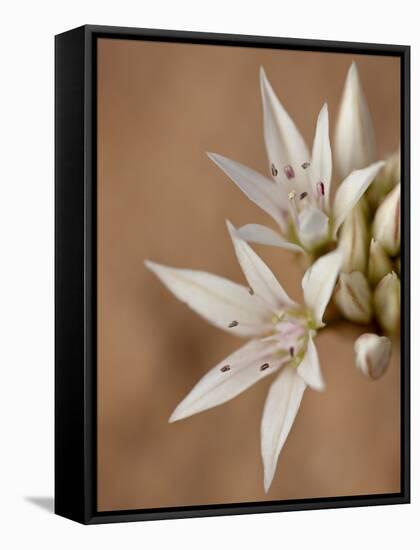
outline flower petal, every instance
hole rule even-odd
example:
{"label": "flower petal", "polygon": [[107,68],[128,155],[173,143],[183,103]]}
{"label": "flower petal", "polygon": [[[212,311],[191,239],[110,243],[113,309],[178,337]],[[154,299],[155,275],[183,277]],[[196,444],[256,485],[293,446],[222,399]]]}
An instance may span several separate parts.
{"label": "flower petal", "polygon": [[248,242],[265,245],[274,246],[295,252],[303,253],[305,251],[299,245],[287,241],[277,232],[265,226],[258,224],[247,224],[236,230],[236,234],[242,239]]}
{"label": "flower petal", "polygon": [[309,175],[313,194],[316,199],[319,193],[318,189],[319,183],[323,183],[324,194],[323,199],[327,213],[329,209],[329,199],[331,179],[332,169],[332,157],[329,136],[329,121],[327,104],[325,103],[322,108],[318,117],[315,136],[313,144],[311,164],[309,170]]}
{"label": "flower petal", "polygon": [[298,412],[306,385],[303,379],[301,378],[293,367],[284,367],[276,379],[271,386],[265,403],[261,426],[261,448],[264,467],[264,487],[267,493],[275,473],[279,456],[285,442]]}
{"label": "flower petal", "polygon": [[203,317],[212,324],[235,335],[243,336],[258,335],[264,333],[270,325],[265,324],[270,320],[271,312],[261,302],[250,295],[247,288],[221,277],[205,272],[174,268],[161,265],[147,260],[146,265],[177,298],[188,305],[191,309]]}
{"label": "flower petal", "polygon": [[321,246],[328,239],[329,233],[329,218],[323,211],[316,207],[309,204],[299,213],[296,230],[300,241],[307,251],[311,251]]}
{"label": "flower petal", "polygon": [[321,257],[306,271],[302,280],[302,286],[306,305],[312,310],[317,326],[323,326],[323,315],[333,292],[337,277],[340,271],[343,260],[343,253],[341,249],[337,249]]}
{"label": "flower petal", "polygon": [[322,391],[326,388],[320,367],[318,355],[316,347],[313,341],[312,335],[309,336],[306,353],[298,367],[297,372],[303,379],[308,386],[317,391]]}
{"label": "flower petal", "polygon": [[273,218],[280,226],[285,231],[287,227],[288,205],[286,193],[280,187],[264,176],[244,165],[215,153],[208,153],[209,158],[229,177],[250,200],[256,204]]}
{"label": "flower petal", "polygon": [[258,297],[263,299],[272,312],[274,313],[287,307],[291,307],[296,305],[289,297],[272,272],[259,256],[254,252],[248,244],[237,236],[235,227],[227,220],[227,226],[234,245],[235,251],[243,272],[250,286]]}
{"label": "flower petal", "polygon": [[390,256],[395,256],[400,253],[401,227],[401,213],[400,182],[387,195],[379,206],[375,214],[372,227],[372,233],[374,237],[382,246]]}
{"label": "flower petal", "polygon": [[333,234],[335,235],[347,216],[368,188],[385,163],[383,161],[379,161],[363,169],[353,171],[341,184],[337,190],[334,201],[333,210]]}
{"label": "flower petal", "polygon": [[[181,403],[176,408],[168,421],[172,422],[177,421],[221,404],[233,398],[263,378],[278,370],[286,358],[276,357],[274,360],[272,354],[278,344],[273,345],[259,340],[253,340],[244,345],[222,361],[207,373],[194,387]],[[269,364],[267,368],[261,369],[262,365]]]}
{"label": "flower petal", "polygon": [[274,166],[276,173],[276,180],[289,185],[288,179],[285,174],[285,168],[291,167],[294,173],[293,186],[296,190],[301,191],[307,190],[307,175],[306,171],[302,169],[302,164],[309,161],[310,158],[308,149],[303,138],[295,124],[278,99],[271,86],[266,76],[263,68],[261,68],[260,75],[260,79],[264,118],[264,136],[270,167]]}
{"label": "flower petal", "polygon": [[340,174],[342,178],[347,177],[353,170],[363,168],[372,163],[376,157],[375,139],[373,126],[367,103],[361,85],[357,69],[356,64],[352,63],[347,76],[339,110],[337,121],[335,137],[335,155]]}

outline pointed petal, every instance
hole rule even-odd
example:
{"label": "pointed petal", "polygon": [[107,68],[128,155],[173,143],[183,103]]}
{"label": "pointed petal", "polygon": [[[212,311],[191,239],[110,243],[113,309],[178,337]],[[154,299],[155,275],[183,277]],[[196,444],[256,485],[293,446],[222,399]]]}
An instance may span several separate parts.
{"label": "pointed petal", "polygon": [[[243,336],[258,335],[267,330],[271,312],[262,303],[249,294],[249,290],[243,286],[218,276],[205,272],[174,268],[161,265],[147,260],[146,265],[177,298],[188,305],[191,309],[203,317],[212,324],[235,335]],[[236,322],[234,326],[228,327],[232,322]]]}
{"label": "pointed petal", "polygon": [[311,164],[309,170],[309,174],[312,190],[314,197],[318,196],[318,185],[321,181],[324,186],[324,201],[327,213],[329,209],[329,199],[331,179],[332,169],[332,157],[329,136],[329,121],[327,104],[325,103],[322,108],[318,117],[315,136],[313,146]]}
{"label": "pointed petal", "polygon": [[286,193],[280,187],[264,176],[244,165],[215,153],[208,153],[209,158],[229,177],[250,200],[256,204],[267,213],[285,230],[287,226],[288,206]]}
{"label": "pointed petal", "polygon": [[254,252],[248,244],[237,236],[235,227],[227,220],[228,229],[232,239],[237,257],[243,272],[250,286],[258,297],[263,299],[272,312],[275,312],[296,305],[289,297],[272,272],[259,256]]}
{"label": "pointed petal", "polygon": [[323,326],[322,318],[332,294],[339,273],[343,262],[343,253],[341,249],[337,249],[321,257],[306,271],[302,280],[302,286],[306,305],[312,310],[317,326]]}
{"label": "pointed petal", "polygon": [[334,201],[333,210],[333,233],[335,235],[347,216],[363,195],[378,173],[385,163],[383,161],[379,161],[363,169],[353,171],[341,184],[337,190]]}
{"label": "pointed petal", "polygon": [[374,131],[372,121],[364,94],[361,85],[357,69],[356,64],[352,63],[347,76],[339,110],[337,121],[335,137],[335,156],[339,171],[342,178],[347,177],[353,170],[363,168],[374,162],[376,155],[376,151]]}
{"label": "pointed petal", "polygon": [[257,224],[248,224],[236,230],[237,236],[248,242],[265,245],[274,246],[295,252],[303,253],[305,251],[299,245],[287,241],[277,232],[265,226]]}
{"label": "pointed petal", "polygon": [[[221,404],[235,397],[255,383],[276,371],[287,358],[273,358],[272,354],[277,345],[256,340],[249,342],[222,361],[212,369],[199,381],[185,398],[176,408],[168,421],[173,422],[185,418]],[[269,367],[262,369],[260,368],[268,362]]]}
{"label": "pointed petal", "polygon": [[298,367],[297,372],[303,379],[308,386],[313,389],[318,391],[322,391],[326,388],[320,367],[318,355],[316,347],[313,341],[312,335],[309,336],[306,353]]}
{"label": "pointed petal", "polygon": [[297,373],[293,367],[284,367],[277,378],[271,386],[268,395],[264,408],[261,427],[261,448],[264,467],[264,483],[265,491],[268,491],[275,473],[279,456],[285,442],[296,417],[306,385],[304,381]]}
{"label": "pointed petal", "polygon": [[287,184],[289,183],[284,171],[285,167],[291,166],[294,172],[293,187],[299,191],[303,191],[307,190],[307,175],[306,171],[302,169],[302,164],[309,161],[310,158],[308,149],[302,136],[293,121],[280,102],[273,90],[262,67],[261,67],[260,76],[261,89],[264,118],[264,135],[267,153],[270,166],[274,165],[277,171],[276,180]]}

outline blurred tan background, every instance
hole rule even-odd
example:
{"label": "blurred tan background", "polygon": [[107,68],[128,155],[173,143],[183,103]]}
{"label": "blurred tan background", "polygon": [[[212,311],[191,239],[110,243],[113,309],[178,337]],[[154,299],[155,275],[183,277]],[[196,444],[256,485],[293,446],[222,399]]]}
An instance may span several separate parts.
{"label": "blurred tan background", "polygon": [[[395,58],[100,39],[98,50],[98,508],[108,510],[244,502],[397,492],[400,488],[400,380],[399,349],[395,345],[391,367],[382,380],[370,383],[353,365],[353,341],[361,331],[349,325],[320,332],[317,342],[328,390],[322,394],[307,389],[298,416],[280,458],[277,474],[268,495],[264,495],[259,428],[262,409],[271,378],[266,379],[227,404],[171,425],[167,421],[172,411],[200,377],[243,341],[212,327],[179,303],[143,265],[146,258],[169,265],[206,270],[243,282],[224,223],[227,217],[236,225],[250,222],[271,223],[267,216],[251,203],[205,155],[206,151],[219,152],[267,174],[258,75],[262,64],[276,91],[311,147],[316,118],[324,101],[328,101],[333,128],[346,73],[352,60],[356,60],[375,125],[380,158],[394,151],[399,144],[399,60]],[[300,298],[301,270],[290,253],[259,246],[258,250],[294,298]]]}

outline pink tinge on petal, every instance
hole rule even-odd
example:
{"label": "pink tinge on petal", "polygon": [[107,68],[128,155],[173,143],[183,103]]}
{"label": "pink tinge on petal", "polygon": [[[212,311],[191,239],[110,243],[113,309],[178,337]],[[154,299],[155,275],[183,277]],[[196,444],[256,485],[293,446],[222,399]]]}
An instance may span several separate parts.
{"label": "pink tinge on petal", "polygon": [[269,339],[278,343],[278,350],[287,351],[291,357],[298,353],[302,345],[302,339],[305,335],[307,331],[305,323],[300,320],[288,320],[284,321],[281,321],[275,325],[275,331]]}

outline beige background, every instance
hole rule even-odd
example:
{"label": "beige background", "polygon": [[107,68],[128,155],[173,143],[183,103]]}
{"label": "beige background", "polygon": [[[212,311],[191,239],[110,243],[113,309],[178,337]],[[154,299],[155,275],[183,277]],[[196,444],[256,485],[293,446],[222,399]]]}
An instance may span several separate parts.
{"label": "beige background", "polygon": [[[237,225],[248,222],[271,223],[207,158],[204,151],[215,151],[266,172],[258,78],[259,65],[263,65],[274,87],[310,145],[317,115],[324,101],[328,101],[333,124],[347,69],[354,58],[357,62],[376,129],[380,157],[392,152],[399,144],[399,60],[383,57],[153,43],[100,39],[98,51],[98,510],[160,507],[394,492],[400,489],[400,376],[398,345],[394,347],[393,362],[386,376],[374,384],[363,377],[353,366],[352,343],[361,330],[348,325],[322,330],[317,341],[328,390],[322,394],[308,390],[279,462],[278,472],[268,495],[264,494],[259,442],[259,427],[264,399],[271,380],[266,379],[227,404],[171,425],[166,422],[174,408],[204,373],[243,341],[213,328],[181,304],[143,266],[146,258],[174,266],[203,269],[243,282],[223,221],[228,218]],[[263,247],[257,248],[293,297],[300,298],[301,269],[289,253]]]}

